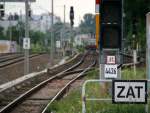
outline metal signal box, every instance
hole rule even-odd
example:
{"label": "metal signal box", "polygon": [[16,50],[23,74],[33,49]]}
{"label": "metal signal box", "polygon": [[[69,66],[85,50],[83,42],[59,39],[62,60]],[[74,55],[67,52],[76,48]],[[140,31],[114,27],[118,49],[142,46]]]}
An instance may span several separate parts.
{"label": "metal signal box", "polygon": [[101,28],[100,37],[100,47],[101,51],[103,49],[120,49],[121,51],[122,43],[123,30],[122,28],[123,22],[122,13],[123,15],[122,0],[102,0],[100,11],[101,15],[101,19],[100,24]]}

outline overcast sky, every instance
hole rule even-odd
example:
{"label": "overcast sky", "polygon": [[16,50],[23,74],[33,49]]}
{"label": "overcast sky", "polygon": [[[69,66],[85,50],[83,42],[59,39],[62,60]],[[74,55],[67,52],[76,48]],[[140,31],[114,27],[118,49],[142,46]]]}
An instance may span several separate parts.
{"label": "overcast sky", "polygon": [[[75,18],[75,25],[77,26],[80,22],[80,20],[84,17],[82,16],[86,13],[93,13],[94,15],[95,11],[95,0],[54,0],[54,11],[55,15],[60,16],[62,21],[63,21],[63,6],[66,5],[66,21],[69,22],[69,14],[70,6],[74,6]],[[51,0],[36,0],[36,3],[32,3],[31,6],[32,10],[33,8],[33,13],[36,14],[40,14],[45,12],[45,13],[49,11],[50,13],[51,11]],[[6,8],[7,12],[5,13],[14,12],[18,12],[19,14],[20,10],[23,14],[24,12],[24,4],[16,3],[6,3]]]}

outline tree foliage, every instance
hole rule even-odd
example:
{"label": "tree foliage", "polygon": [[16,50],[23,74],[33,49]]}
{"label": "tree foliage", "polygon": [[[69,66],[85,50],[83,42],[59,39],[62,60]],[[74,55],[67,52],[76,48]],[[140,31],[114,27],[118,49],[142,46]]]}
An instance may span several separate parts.
{"label": "tree foliage", "polygon": [[90,34],[88,33],[95,34],[95,16],[92,14],[85,14],[83,18],[85,20],[81,21],[81,24],[79,26],[81,30],[82,33],[86,33]]}
{"label": "tree foliage", "polygon": [[4,28],[0,26],[0,40],[2,40],[6,39],[6,37],[4,33]]}
{"label": "tree foliage", "polygon": [[140,50],[141,49],[144,51],[146,47],[146,15],[150,10],[150,0],[124,0],[124,4],[125,16],[124,21],[125,19],[125,25],[124,23],[125,35],[126,41],[129,46],[132,46],[133,43],[132,43],[134,39],[132,37],[133,28],[132,23],[133,25],[133,20],[135,19],[137,20],[137,24],[136,31],[137,29],[136,39],[135,39],[140,46]]}

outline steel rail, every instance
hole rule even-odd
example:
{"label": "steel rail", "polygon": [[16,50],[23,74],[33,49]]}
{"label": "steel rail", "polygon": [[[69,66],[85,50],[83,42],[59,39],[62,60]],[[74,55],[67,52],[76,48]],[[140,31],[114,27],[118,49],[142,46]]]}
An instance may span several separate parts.
{"label": "steel rail", "polygon": [[[19,58],[23,58],[24,56],[25,55],[21,54],[17,53],[19,54],[13,54],[8,56],[4,56],[0,57],[0,63],[5,62],[9,60],[11,60]],[[34,55],[41,55],[46,53],[32,53],[31,56]]]}
{"label": "steel rail", "polygon": [[71,70],[72,70],[78,66],[82,63],[86,55],[84,55],[80,61],[76,64],[69,68],[59,73],[54,76],[53,76],[46,80],[40,83],[34,87],[23,94],[11,102],[7,105],[1,109],[0,108],[0,113],[8,113],[8,111],[9,111],[13,108],[18,104],[21,102],[27,97],[32,94],[39,89],[44,86],[49,82],[53,80],[61,77],[65,75],[65,73]]}
{"label": "steel rail", "polygon": [[[1,94],[3,92],[10,89],[10,88],[12,88],[12,87],[16,87],[17,85],[21,85],[23,83],[27,81],[30,81],[30,79],[33,79],[40,76],[41,74],[45,74],[47,72],[48,73],[46,70],[42,72],[36,73],[33,75],[33,77],[30,77],[27,74],[26,77],[24,77],[25,79],[24,80],[21,80],[18,82],[17,83],[13,83],[14,81],[12,81],[12,83],[11,82],[9,83],[10,84],[10,86],[8,86],[0,91]],[[67,61],[66,63],[50,68],[52,71],[55,70],[60,67],[59,66],[65,66],[67,64],[70,63],[70,62],[75,61],[80,54],[78,54],[71,59]],[[64,71],[66,69],[64,68],[64,70],[61,70]],[[53,75],[59,74],[57,73]],[[12,86],[11,84],[13,84]],[[46,71],[46,72],[45,72]],[[61,72],[61,71],[60,71]],[[28,76],[28,77],[27,77]],[[46,80],[46,79],[45,80]]]}
{"label": "steel rail", "polygon": [[15,54],[10,56],[4,57],[0,57],[0,63],[3,62],[8,61],[6,60],[11,60],[16,58],[24,56],[21,54]]}
{"label": "steel rail", "polygon": [[16,52],[14,53],[0,53],[0,58],[2,58],[13,55],[21,54],[21,52]]}
{"label": "steel rail", "polygon": [[87,71],[91,70],[91,69],[96,63],[96,61],[93,61],[93,62],[90,66],[85,69],[73,79],[64,86],[52,99],[49,103],[44,109],[42,112],[42,113],[46,113],[46,111],[48,108],[55,100],[60,98],[63,97],[63,96],[65,92],[69,87],[71,84],[75,82],[75,81],[83,76],[84,76],[84,75]]}
{"label": "steel rail", "polygon": [[[19,57],[9,60],[7,60],[1,64],[0,63],[0,68],[3,68],[7,66],[11,65],[15,63],[17,63],[24,60],[24,57]],[[36,57],[37,56],[41,56],[43,54],[34,54],[36,55],[31,55],[30,58]]]}

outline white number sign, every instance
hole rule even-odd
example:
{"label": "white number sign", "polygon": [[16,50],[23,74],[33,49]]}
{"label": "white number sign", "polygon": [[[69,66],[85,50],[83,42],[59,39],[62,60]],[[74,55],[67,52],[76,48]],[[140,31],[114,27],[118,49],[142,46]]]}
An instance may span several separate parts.
{"label": "white number sign", "polygon": [[23,48],[26,49],[30,49],[30,38],[24,38],[23,41]]}
{"label": "white number sign", "polygon": [[104,71],[105,78],[117,78],[117,65],[105,65],[104,68],[105,66]]}

